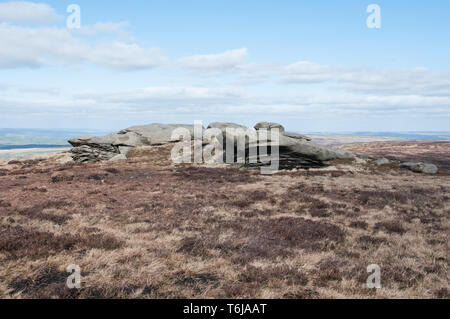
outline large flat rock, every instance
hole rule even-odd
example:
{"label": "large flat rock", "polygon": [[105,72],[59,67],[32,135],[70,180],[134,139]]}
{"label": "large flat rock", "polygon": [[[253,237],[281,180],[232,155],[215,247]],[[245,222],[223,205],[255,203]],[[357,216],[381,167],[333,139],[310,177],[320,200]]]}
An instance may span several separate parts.
{"label": "large flat rock", "polygon": [[183,128],[188,129],[192,137],[194,136],[194,125],[180,124],[164,124],[154,123],[152,124],[139,126],[135,126],[122,130],[116,134],[121,135],[132,133],[139,135],[144,145],[162,145],[167,144],[173,142],[171,139],[173,131],[178,128]]}

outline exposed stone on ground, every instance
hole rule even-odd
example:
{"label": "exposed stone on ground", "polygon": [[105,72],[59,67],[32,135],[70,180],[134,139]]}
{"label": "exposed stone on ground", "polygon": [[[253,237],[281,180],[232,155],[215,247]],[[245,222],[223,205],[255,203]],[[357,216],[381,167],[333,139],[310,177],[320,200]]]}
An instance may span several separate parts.
{"label": "exposed stone on ground", "polygon": [[332,156],[333,156],[332,160],[335,159],[344,159],[353,160],[356,158],[354,154],[349,151],[339,148],[334,147],[334,148],[327,149],[334,153]]}
{"label": "exposed stone on ground", "polygon": [[65,152],[50,156],[56,160],[54,161],[60,164],[64,164],[73,162],[73,158],[72,158],[70,150]]}
{"label": "exposed stone on ground", "polygon": [[390,163],[391,162],[387,159],[385,158],[381,158],[377,160],[375,161],[377,162],[375,162],[377,166],[385,165]]}
{"label": "exposed stone on ground", "polygon": [[432,164],[419,162],[420,163],[409,162],[405,162],[400,164],[400,167],[405,168],[417,173],[434,174],[438,173],[438,169],[436,165]]}

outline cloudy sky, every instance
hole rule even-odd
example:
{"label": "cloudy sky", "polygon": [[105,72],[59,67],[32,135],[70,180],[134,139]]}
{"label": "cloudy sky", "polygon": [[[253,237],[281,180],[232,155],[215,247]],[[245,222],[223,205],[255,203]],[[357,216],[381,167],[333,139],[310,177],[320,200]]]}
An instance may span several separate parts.
{"label": "cloudy sky", "polygon": [[[59,0],[43,2],[20,2],[0,1],[0,128],[67,128],[113,130],[133,125],[156,122],[191,123],[195,120],[202,120],[204,124],[213,121],[231,121],[249,125],[262,120],[281,122],[292,131],[450,131],[450,2],[445,0],[417,1],[350,0],[346,1],[187,0],[175,1],[144,0],[114,1],[92,0]],[[367,28],[367,7],[374,2],[381,8],[381,29]],[[73,29],[67,28],[67,7],[74,3],[81,8],[81,27]]]}

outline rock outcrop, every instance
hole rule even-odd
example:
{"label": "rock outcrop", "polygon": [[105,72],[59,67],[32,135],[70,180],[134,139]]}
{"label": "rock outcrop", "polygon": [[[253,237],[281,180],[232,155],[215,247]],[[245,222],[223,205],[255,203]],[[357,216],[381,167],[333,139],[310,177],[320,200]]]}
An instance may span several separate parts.
{"label": "rock outcrop", "polygon": [[[270,136],[271,129],[278,129],[279,135],[279,168],[284,169],[321,167],[326,165],[328,161],[339,159],[354,159],[354,155],[344,150],[323,147],[312,143],[310,138],[301,134],[286,132],[282,124],[267,122],[262,122],[255,125],[254,130],[245,126],[233,123],[214,122],[209,125],[207,129],[218,129],[222,134],[222,147],[224,151],[224,162],[227,162],[227,145],[233,145],[234,153],[234,161],[251,167],[267,165],[260,161],[261,157],[258,153],[261,147],[267,147],[268,155],[271,155],[271,146],[276,140]],[[71,139],[69,143],[73,145],[72,152],[73,159],[78,162],[114,161],[126,158],[127,153],[134,147],[163,145],[175,142],[178,140],[171,140],[172,132],[178,128],[186,128],[194,139],[194,125],[151,124],[142,126],[134,126],[106,136],[102,138],[93,136],[83,136]],[[238,160],[237,148],[239,141],[245,141],[245,159]],[[211,138],[203,139],[203,145],[210,144]],[[252,154],[253,158],[249,156],[249,149],[257,150],[256,154]]]}
{"label": "rock outcrop", "polygon": [[[257,131],[261,129],[279,128],[279,165],[280,169],[307,168],[323,167],[327,165],[326,162],[337,159],[354,159],[354,155],[344,150],[324,147],[311,142],[306,136],[294,133],[286,133],[281,125],[274,123],[259,123],[254,127]],[[270,133],[268,144],[275,142],[270,139]],[[261,145],[260,140],[257,144]]]}
{"label": "rock outcrop", "polygon": [[68,140],[73,147],[71,151],[73,160],[77,162],[86,162],[105,161],[110,159],[116,155],[120,153],[118,146],[113,145],[111,141],[107,137],[103,138],[87,135]]}
{"label": "rock outcrop", "polygon": [[79,162],[89,162],[104,161],[121,158],[116,156],[120,154],[126,156],[130,150],[135,147],[147,145],[153,146],[171,143],[176,141],[171,141],[171,135],[173,131],[178,128],[185,128],[189,130],[193,136],[194,129],[194,125],[160,124],[156,123],[142,126],[134,126],[106,136],[102,138],[88,135],[70,139],[69,142],[73,147],[71,151],[74,161]]}
{"label": "rock outcrop", "polygon": [[[262,122],[255,125],[254,130],[256,138],[252,140],[249,135],[249,128],[235,123],[212,123],[207,128],[217,128],[221,130],[223,135],[223,149],[225,151],[230,143],[234,145],[234,161],[238,162],[237,153],[237,146],[238,140],[245,140],[245,165],[251,167],[258,167],[268,165],[260,161],[260,154],[256,154],[252,157],[249,156],[249,151],[252,146],[257,150],[261,147],[267,146],[269,157],[271,154],[271,144],[276,141],[270,137],[270,130],[274,128],[279,130],[279,168],[284,169],[321,167],[326,166],[326,162],[337,159],[354,159],[354,155],[342,149],[335,149],[323,147],[312,143],[310,138],[304,135],[286,132],[283,126],[277,123]],[[261,129],[265,129],[267,134],[262,136],[258,134]],[[226,161],[226,151],[224,153],[224,161]],[[267,136],[267,140],[261,138]]]}

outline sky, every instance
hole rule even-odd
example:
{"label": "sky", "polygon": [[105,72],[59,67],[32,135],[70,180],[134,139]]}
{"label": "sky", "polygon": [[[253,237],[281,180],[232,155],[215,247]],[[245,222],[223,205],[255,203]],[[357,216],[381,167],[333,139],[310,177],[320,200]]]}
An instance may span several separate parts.
{"label": "sky", "polygon": [[[100,0],[21,2],[0,1],[0,128],[57,128],[115,130],[135,125],[159,122],[192,124],[196,120],[201,120],[205,126],[212,121],[235,122],[251,126],[260,121],[280,122],[291,131],[303,132],[376,131],[450,131],[450,1],[442,0],[416,1],[350,0],[344,1],[256,0],[163,0],[104,1]],[[375,12],[367,12],[367,7],[375,3],[380,10],[380,28],[368,28],[367,19]],[[80,25],[73,24],[73,11],[66,12],[70,4],[76,4],[80,10]]]}

